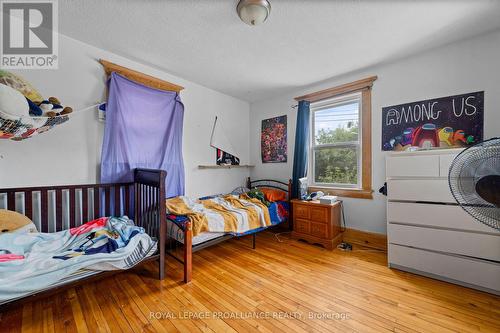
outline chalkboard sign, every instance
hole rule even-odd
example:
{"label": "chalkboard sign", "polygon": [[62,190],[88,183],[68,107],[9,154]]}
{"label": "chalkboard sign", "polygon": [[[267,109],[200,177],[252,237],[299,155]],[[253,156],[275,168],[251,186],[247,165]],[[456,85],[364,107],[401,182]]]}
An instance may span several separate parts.
{"label": "chalkboard sign", "polygon": [[417,147],[425,149],[466,147],[483,140],[484,102],[484,91],[433,99],[386,107],[382,108],[382,150],[386,151],[397,150],[405,150],[411,147]]}

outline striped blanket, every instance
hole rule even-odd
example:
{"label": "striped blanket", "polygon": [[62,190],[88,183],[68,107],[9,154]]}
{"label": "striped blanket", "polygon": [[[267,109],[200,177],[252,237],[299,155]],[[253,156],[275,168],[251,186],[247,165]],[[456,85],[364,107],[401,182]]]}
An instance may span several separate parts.
{"label": "striped blanket", "polygon": [[206,232],[244,233],[251,230],[272,225],[270,218],[268,208],[261,202],[257,199],[250,198],[243,193],[240,197],[233,195],[229,195],[203,200],[194,200],[184,196],[177,197],[166,200],[166,208],[168,214],[188,216],[187,217],[192,223],[193,236]]}

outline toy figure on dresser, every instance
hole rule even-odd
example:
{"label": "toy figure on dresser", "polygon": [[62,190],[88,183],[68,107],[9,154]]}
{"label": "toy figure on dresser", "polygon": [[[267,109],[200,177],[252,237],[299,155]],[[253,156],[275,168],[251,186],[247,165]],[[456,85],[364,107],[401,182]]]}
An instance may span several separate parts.
{"label": "toy figure on dresser", "polygon": [[305,200],[308,201],[318,200],[325,195],[322,191],[317,191],[319,192],[313,192],[308,195]]}

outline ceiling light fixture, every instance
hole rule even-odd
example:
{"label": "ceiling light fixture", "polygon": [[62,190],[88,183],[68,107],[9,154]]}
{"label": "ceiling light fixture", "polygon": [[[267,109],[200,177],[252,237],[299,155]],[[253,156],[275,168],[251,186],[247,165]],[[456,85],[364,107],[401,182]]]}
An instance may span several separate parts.
{"label": "ceiling light fixture", "polygon": [[262,23],[269,17],[271,9],[271,3],[267,0],[240,0],[237,6],[237,11],[238,15],[242,21],[249,25],[258,25]]}

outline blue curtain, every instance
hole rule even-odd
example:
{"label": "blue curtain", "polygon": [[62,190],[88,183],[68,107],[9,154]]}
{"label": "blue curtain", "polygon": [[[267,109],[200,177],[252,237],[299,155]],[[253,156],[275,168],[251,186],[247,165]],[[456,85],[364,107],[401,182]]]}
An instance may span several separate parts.
{"label": "blue curtain", "polygon": [[150,88],[130,80],[113,72],[109,84],[109,94],[106,113],[106,120],[101,161],[101,183],[128,182],[133,181],[133,168],[144,168],[161,169],[167,171],[166,184],[166,192],[167,198],[184,194],[184,169],[182,151],[182,136],[184,107],[177,93]]}
{"label": "blue curtain", "polygon": [[296,130],[295,140],[294,157],[292,180],[293,181],[292,198],[299,198],[300,194],[299,183],[299,179],[304,177],[307,175],[308,157],[308,152],[310,136],[310,102],[306,101],[299,101],[298,106]]}

